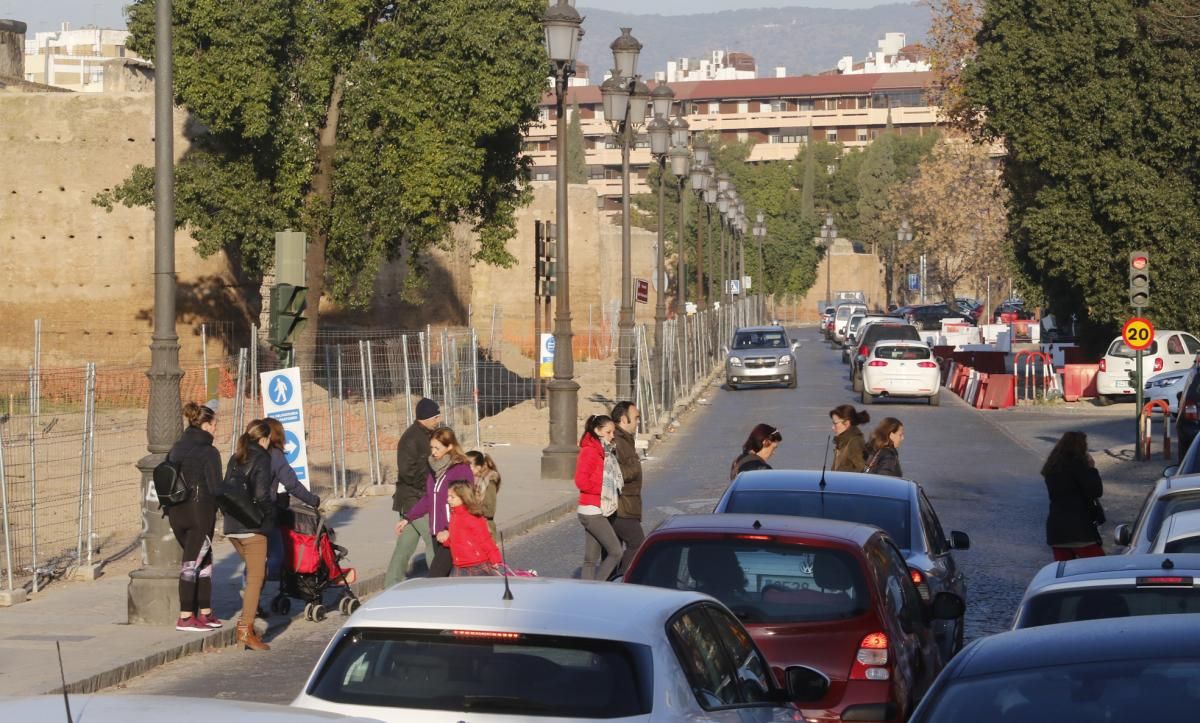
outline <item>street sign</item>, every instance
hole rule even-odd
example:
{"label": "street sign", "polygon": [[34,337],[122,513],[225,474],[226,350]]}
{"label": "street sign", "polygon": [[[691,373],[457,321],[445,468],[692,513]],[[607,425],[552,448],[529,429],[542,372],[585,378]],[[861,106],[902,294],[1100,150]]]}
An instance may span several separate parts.
{"label": "street sign", "polygon": [[[301,384],[299,368],[294,367],[286,369],[260,373],[260,383],[264,414],[268,417],[277,419],[284,426],[285,440],[284,454],[289,464],[294,470],[299,481],[307,487],[311,488],[307,472],[307,464]],[[286,491],[281,484],[277,490]]]}
{"label": "street sign", "polygon": [[1122,336],[1126,345],[1136,351],[1144,350],[1150,347],[1154,339],[1155,330],[1153,324],[1147,319],[1140,317],[1135,317],[1128,320],[1123,327]]}
{"label": "street sign", "polygon": [[553,376],[553,366],[555,350],[555,339],[552,333],[542,333],[540,341],[539,366],[539,373],[542,378],[549,378]]}
{"label": "street sign", "polygon": [[908,276],[908,291],[916,291],[920,290],[920,275],[917,273],[910,273]]}
{"label": "street sign", "polygon": [[649,281],[642,279],[636,279],[636,299],[637,303],[648,303],[649,291]]}

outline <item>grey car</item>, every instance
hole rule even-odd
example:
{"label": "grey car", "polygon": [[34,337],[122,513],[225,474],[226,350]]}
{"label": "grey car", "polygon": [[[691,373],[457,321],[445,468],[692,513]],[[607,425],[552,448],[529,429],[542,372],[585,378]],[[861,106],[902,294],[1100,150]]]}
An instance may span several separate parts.
{"label": "grey car", "polygon": [[725,348],[726,356],[726,382],[728,387],[735,390],[741,386],[772,384],[782,384],[793,389],[797,387],[795,351],[799,348],[799,343],[791,341],[783,326],[754,326],[739,328],[735,332],[729,346]]}

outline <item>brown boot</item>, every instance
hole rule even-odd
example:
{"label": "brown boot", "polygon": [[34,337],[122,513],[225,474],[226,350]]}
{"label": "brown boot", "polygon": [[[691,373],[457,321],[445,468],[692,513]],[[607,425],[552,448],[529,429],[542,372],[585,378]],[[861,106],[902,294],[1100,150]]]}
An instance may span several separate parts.
{"label": "brown boot", "polygon": [[269,651],[269,645],[262,641],[251,624],[246,624],[239,620],[236,627],[236,639],[239,644],[243,644],[245,648],[257,651]]}

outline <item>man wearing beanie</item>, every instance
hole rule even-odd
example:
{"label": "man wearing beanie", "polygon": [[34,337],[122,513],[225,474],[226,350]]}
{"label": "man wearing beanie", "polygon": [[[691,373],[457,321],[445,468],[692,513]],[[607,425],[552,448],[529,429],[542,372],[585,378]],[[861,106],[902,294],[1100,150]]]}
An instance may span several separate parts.
{"label": "man wearing beanie", "polygon": [[[432,433],[440,426],[441,414],[438,404],[429,398],[423,398],[417,403],[415,411],[416,420],[402,435],[397,446],[397,467],[398,473],[392,508],[402,516],[421,499],[425,492],[425,482],[431,471],[428,462]],[[426,555],[431,557],[433,548],[427,517],[421,517],[397,532],[398,536],[385,580],[385,586],[389,587],[404,580],[407,574],[409,562],[416,549],[419,540],[424,541]]]}

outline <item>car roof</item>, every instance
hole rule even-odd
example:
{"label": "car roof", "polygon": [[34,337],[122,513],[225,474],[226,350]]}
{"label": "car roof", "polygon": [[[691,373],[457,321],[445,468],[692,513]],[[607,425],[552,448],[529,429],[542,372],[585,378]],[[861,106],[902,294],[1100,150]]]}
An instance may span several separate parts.
{"label": "car roof", "polygon": [[1174,492],[1184,492],[1192,490],[1200,489],[1200,474],[1189,474],[1165,478],[1163,494],[1168,495]]}
{"label": "car roof", "polygon": [[468,626],[483,630],[600,638],[641,643],[661,632],[664,622],[679,609],[689,604],[712,599],[700,593],[630,585],[615,585],[605,582],[544,578],[509,578],[513,600],[503,600],[505,587],[503,577],[411,579],[390,588],[368,601],[342,627],[420,628],[433,629]]}
{"label": "car roof", "polygon": [[756,332],[775,331],[784,332],[785,330],[784,326],[774,325],[764,325],[760,326],[751,326],[739,327],[735,329],[735,333],[746,332]]}
{"label": "car roof", "polygon": [[1172,514],[1163,522],[1161,535],[1166,534],[1165,542],[1171,542],[1183,538],[1195,536],[1200,533],[1200,509],[1180,510]]}
{"label": "car roof", "polygon": [[802,516],[735,513],[717,514],[692,514],[671,516],[649,535],[699,533],[737,534],[742,533],[787,536],[800,536],[827,541],[834,541],[861,547],[867,543],[872,536],[880,533],[880,529],[874,526],[860,523]]}
{"label": "car roof", "polygon": [[1171,575],[1200,577],[1200,553],[1180,553],[1164,554],[1141,553],[1137,554],[1113,555],[1051,563],[1043,567],[1034,577],[1027,588],[1027,595],[1035,594],[1050,588],[1059,589],[1093,586],[1099,582],[1140,577]]}
{"label": "car roof", "polygon": [[881,340],[881,343],[885,342],[890,346],[905,346],[918,347],[928,349],[929,345],[925,341],[906,339],[887,339],[885,340]]}
{"label": "car roof", "polygon": [[[1190,336],[1194,336],[1191,333],[1183,330],[1166,330],[1156,329],[1154,337],[1155,340],[1159,340],[1171,335],[1178,334],[1186,334]],[[1113,339],[1113,342],[1124,340],[1123,337],[1119,335]],[[1110,341],[1110,346],[1113,344]]]}
{"label": "car roof", "polygon": [[[824,474],[826,485],[823,491],[828,494],[854,494],[910,500],[918,485],[913,481],[892,476],[850,472],[836,472],[827,470]],[[773,469],[741,472],[730,485],[730,491],[790,491],[821,492],[820,483],[822,476],[821,470],[799,470]]]}
{"label": "car roof", "polygon": [[955,657],[944,673],[948,680],[1088,662],[1176,658],[1200,659],[1200,614],[1166,614],[1071,622],[1010,631],[979,638]]}
{"label": "car roof", "polygon": [[[71,695],[69,699],[72,719],[89,723],[159,723],[170,720],[222,720],[234,723],[312,723],[334,721],[359,721],[369,723],[375,720],[285,706],[222,699],[136,695]],[[65,712],[63,696],[49,695],[6,698],[0,697],[0,707],[9,721],[55,721],[64,719]]]}

